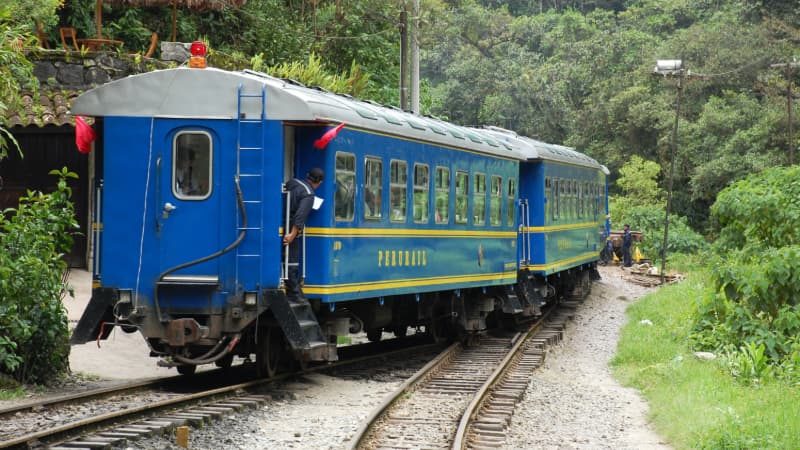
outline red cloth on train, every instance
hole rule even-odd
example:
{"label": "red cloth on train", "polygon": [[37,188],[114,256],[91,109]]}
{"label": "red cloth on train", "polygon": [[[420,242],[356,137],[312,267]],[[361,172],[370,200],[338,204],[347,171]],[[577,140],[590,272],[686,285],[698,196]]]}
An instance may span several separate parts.
{"label": "red cloth on train", "polygon": [[91,152],[91,144],[96,138],[96,133],[91,126],[89,126],[81,116],[76,116],[75,123],[75,139],[76,145],[80,153],[87,154]]}
{"label": "red cloth on train", "polygon": [[345,123],[341,123],[336,127],[328,131],[320,138],[314,141],[313,146],[319,150],[323,150],[329,143],[333,139],[334,139],[339,132],[345,125]]}

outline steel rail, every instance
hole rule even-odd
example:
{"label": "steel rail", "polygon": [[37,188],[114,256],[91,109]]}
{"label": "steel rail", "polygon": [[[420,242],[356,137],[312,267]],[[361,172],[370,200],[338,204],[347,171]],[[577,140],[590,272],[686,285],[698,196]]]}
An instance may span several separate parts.
{"label": "steel rail", "polygon": [[457,342],[452,344],[419,370],[394,391],[387,395],[365,420],[361,427],[358,429],[351,440],[350,450],[355,450],[362,444],[372,426],[381,415],[393,404],[421,380],[427,375],[432,374],[442,366],[448,362],[462,349],[462,345]]}
{"label": "steel rail", "polygon": [[[449,363],[462,349],[461,344],[457,343],[451,345],[433,360],[421,369],[394,391],[386,396],[382,401],[371,413],[350,440],[349,449],[354,450],[360,448],[367,443],[367,439],[378,420],[389,410],[392,405],[402,398],[414,387],[424,383],[425,378],[432,376]],[[520,349],[524,347],[526,341],[546,325],[548,319],[558,307],[550,307],[526,331],[518,333],[509,341],[510,349],[489,377],[481,386],[461,416],[456,436],[459,442],[465,441],[463,437],[468,429],[469,420],[464,417],[474,416],[482,403],[486,394],[497,381],[501,380],[505,370],[513,360],[521,355]],[[453,448],[461,448],[453,445]]]}
{"label": "steel rail", "polygon": [[111,386],[83,391],[56,397],[32,401],[0,409],[0,420],[6,417],[21,412],[32,411],[38,409],[71,402],[77,400],[89,400],[140,389],[152,386],[157,386],[163,383],[169,383],[183,376],[173,376],[166,378],[151,379],[140,381],[127,383]]}
{"label": "steel rail", "polygon": [[558,308],[554,307],[549,309],[520,337],[515,336],[516,341],[506,356],[500,363],[496,369],[476,393],[464,412],[461,419],[453,442],[452,449],[462,450],[467,448],[467,442],[466,435],[471,423],[477,416],[486,397],[492,390],[497,383],[501,382],[511,364],[521,356],[521,350],[529,338],[539,331],[545,323],[550,314]]}
{"label": "steel rail", "polygon": [[171,408],[190,405],[199,401],[210,399],[227,394],[286,378],[293,374],[285,374],[266,380],[256,380],[178,397],[136,407],[111,412],[65,424],[48,430],[32,433],[7,441],[0,442],[0,448],[8,448],[25,445],[31,442],[38,441],[49,445],[55,441],[77,435],[94,428],[112,425],[134,419],[153,412],[159,412]]}
{"label": "steel rail", "polygon": [[[225,397],[237,392],[280,381],[299,374],[318,372],[370,360],[385,358],[409,352],[417,352],[441,347],[441,344],[424,344],[372,355],[363,356],[277,375],[271,378],[254,380],[176,397],[141,406],[114,411],[64,424],[50,429],[27,434],[7,441],[0,441],[0,449],[19,447],[26,448],[27,444],[34,442],[49,444],[83,434],[87,431],[130,421],[153,413],[198,403],[218,397]],[[150,385],[164,383],[168,380],[175,381],[183,376],[175,376],[164,379],[146,381],[118,387],[119,391],[141,388]],[[43,405],[63,403],[84,398],[87,393],[78,393],[50,400],[45,400],[36,403]],[[91,398],[114,394],[114,387],[97,389],[89,393]],[[35,408],[36,404],[32,403],[6,409],[10,410],[14,408],[25,409]]]}

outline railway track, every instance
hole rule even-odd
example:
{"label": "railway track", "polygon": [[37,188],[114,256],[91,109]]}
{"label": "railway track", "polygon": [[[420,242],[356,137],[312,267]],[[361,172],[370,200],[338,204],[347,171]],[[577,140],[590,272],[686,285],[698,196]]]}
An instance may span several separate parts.
{"label": "railway track", "polygon": [[[442,349],[439,344],[428,344],[414,337],[401,340],[395,340],[352,346],[341,352],[342,360],[336,363],[283,374],[267,379],[254,379],[252,367],[237,366],[225,372],[223,377],[219,370],[200,373],[191,378],[179,376],[109,387],[26,404],[0,410],[0,448],[35,448],[47,446],[51,448],[105,448],[126,445],[127,441],[169,432],[181,425],[198,425],[235,412],[246,407],[257,407],[276,395],[268,390],[274,383],[302,373],[345,369],[349,366],[367,364],[371,361],[406,357],[411,354]],[[26,430],[14,429],[13,423],[33,423],[20,416],[34,417],[33,426]],[[81,410],[77,415],[70,412],[75,409]],[[386,347],[395,349],[386,352]]]}
{"label": "railway track", "polygon": [[561,342],[566,324],[574,315],[575,303],[567,302],[562,304],[543,323],[530,329],[523,338],[519,339],[492,376],[484,384],[467,407],[461,419],[453,441],[452,449],[476,449],[501,447],[505,441],[506,432],[511,423],[511,419],[517,404],[521,401],[530,380],[530,373],[544,363],[546,347]]}
{"label": "railway track", "polygon": [[351,441],[351,449],[464,448],[492,448],[501,446],[504,441],[504,431],[508,426],[515,407],[527,388],[530,372],[543,363],[545,347],[560,342],[567,321],[573,314],[579,302],[567,301],[549,310],[525,332],[510,336],[482,338],[479,346],[466,348],[457,343],[450,346],[383,401],[373,412]]}

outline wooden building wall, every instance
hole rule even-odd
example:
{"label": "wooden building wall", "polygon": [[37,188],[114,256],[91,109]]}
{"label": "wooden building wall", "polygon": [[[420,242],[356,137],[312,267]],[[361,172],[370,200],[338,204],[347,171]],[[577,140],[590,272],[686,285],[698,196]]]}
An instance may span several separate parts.
{"label": "wooden building wall", "polygon": [[52,170],[65,167],[78,174],[79,179],[70,181],[77,220],[80,226],[80,232],[75,234],[73,248],[67,256],[67,260],[71,267],[87,268],[87,249],[89,234],[89,202],[90,198],[89,183],[89,155],[79,153],[75,145],[74,127],[70,125],[40,127],[34,126],[21,127],[17,126],[9,129],[18,141],[23,153],[22,158],[15,149],[9,149],[8,158],[0,162],[0,176],[4,182],[0,192],[0,210],[17,206],[19,197],[25,194],[28,189],[49,192],[55,190],[57,178],[47,173]]}

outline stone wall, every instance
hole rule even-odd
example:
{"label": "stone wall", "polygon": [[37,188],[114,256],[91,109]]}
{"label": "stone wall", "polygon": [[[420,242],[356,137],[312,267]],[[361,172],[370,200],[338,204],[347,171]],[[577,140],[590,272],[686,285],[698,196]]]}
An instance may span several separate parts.
{"label": "stone wall", "polygon": [[119,54],[115,52],[80,52],[41,49],[32,51],[28,55],[34,66],[34,74],[41,84],[38,92],[23,92],[18,102],[10,106],[0,118],[0,123],[8,128],[20,126],[73,125],[74,118],[68,114],[72,101],[84,91],[111,81],[131,75],[176,66],[176,62],[167,62],[135,55]]}
{"label": "stone wall", "polygon": [[114,52],[89,52],[83,53],[58,50],[41,50],[29,55],[34,64],[34,73],[41,85],[42,89],[48,89],[74,91],[83,91],[126,76],[174,66],[174,63],[167,63],[156,59],[144,58],[138,55],[125,55]]}

